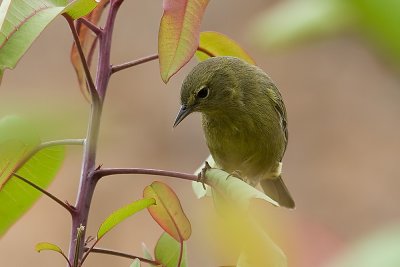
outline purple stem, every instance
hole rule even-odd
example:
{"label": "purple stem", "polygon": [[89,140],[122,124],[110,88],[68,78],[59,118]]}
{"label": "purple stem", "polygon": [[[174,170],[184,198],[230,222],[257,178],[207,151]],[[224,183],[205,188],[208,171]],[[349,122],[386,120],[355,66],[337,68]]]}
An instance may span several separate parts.
{"label": "purple stem", "polygon": [[154,55],[147,56],[139,59],[128,62],[121,64],[112,66],[111,72],[114,73],[131,67],[148,62],[159,58],[158,54],[154,54]]}
{"label": "purple stem", "polygon": [[83,24],[87,27],[94,33],[97,35],[99,35],[101,33],[101,29],[96,26],[96,25],[84,18],[79,18],[78,21],[79,22]]}
{"label": "purple stem", "polygon": [[[68,258],[70,262],[77,262],[73,260],[78,258],[78,262],[82,259],[84,248],[84,242],[77,242],[78,229],[82,225],[86,228],[88,221],[88,216],[92,199],[97,181],[92,175],[95,168],[97,145],[103,101],[111,74],[110,59],[110,55],[112,35],[115,20],[117,12],[123,1],[124,0],[111,0],[109,11],[104,30],[99,33],[99,59],[95,86],[96,92],[91,91],[92,101],[88,130],[84,146],[83,157],[83,162],[76,204],[75,206],[76,210],[72,217],[72,225]],[[76,44],[81,55],[82,56],[83,52],[79,42],[75,28],[71,21],[67,18],[72,30]],[[89,69],[85,58],[81,57],[85,69]],[[87,70],[86,77],[89,82],[89,88],[91,78],[90,74]],[[83,241],[85,238],[85,230],[81,235]]]}
{"label": "purple stem", "polygon": [[[104,254],[122,257],[132,259],[138,259],[142,262],[158,266],[160,263],[156,261],[147,259],[133,255],[129,254],[114,250],[95,247],[91,249],[91,252],[96,253]],[[89,250],[89,248],[85,248],[85,250]]]}
{"label": "purple stem", "polygon": [[153,169],[135,168],[107,168],[103,169],[99,169],[94,171],[93,176],[97,179],[99,179],[105,176],[115,175],[126,174],[145,174],[152,175],[165,176],[178,178],[186,180],[194,181],[198,181],[198,177],[197,175],[178,172],[162,170]]}

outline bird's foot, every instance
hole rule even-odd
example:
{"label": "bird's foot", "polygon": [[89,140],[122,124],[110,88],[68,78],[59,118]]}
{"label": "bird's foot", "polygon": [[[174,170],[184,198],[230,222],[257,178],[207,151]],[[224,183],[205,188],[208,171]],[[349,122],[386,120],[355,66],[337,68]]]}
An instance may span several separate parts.
{"label": "bird's foot", "polygon": [[206,176],[206,174],[205,176],[207,170],[211,169],[211,167],[207,161],[205,161],[205,165],[202,169],[200,173],[199,172],[197,182],[201,182],[203,186],[203,189],[206,190],[205,182]]}
{"label": "bird's foot", "polygon": [[226,177],[226,181],[227,180],[232,176],[237,178],[243,181],[245,181],[244,178],[242,178],[241,172],[238,170],[236,170],[232,172]]}

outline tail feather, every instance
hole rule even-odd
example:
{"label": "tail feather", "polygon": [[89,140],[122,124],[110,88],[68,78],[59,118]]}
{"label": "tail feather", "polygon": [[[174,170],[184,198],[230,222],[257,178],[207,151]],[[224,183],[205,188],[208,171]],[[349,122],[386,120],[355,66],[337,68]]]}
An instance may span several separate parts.
{"label": "tail feather", "polygon": [[280,206],[283,206],[291,209],[295,208],[295,203],[289,192],[282,179],[280,175],[278,178],[272,179],[264,179],[260,181],[261,186],[266,194],[279,203]]}

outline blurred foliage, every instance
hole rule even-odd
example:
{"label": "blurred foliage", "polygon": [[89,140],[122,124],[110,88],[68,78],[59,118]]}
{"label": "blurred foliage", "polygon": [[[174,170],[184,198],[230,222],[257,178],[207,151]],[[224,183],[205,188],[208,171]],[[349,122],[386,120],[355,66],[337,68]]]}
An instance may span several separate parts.
{"label": "blurred foliage", "polygon": [[398,69],[400,69],[400,1],[396,0],[383,0],[379,1],[373,0],[301,0],[293,1],[282,1],[273,8],[268,10],[256,18],[252,26],[251,36],[253,40],[261,46],[267,49],[281,49],[340,33],[347,32],[352,32],[361,36],[375,47],[380,53],[384,57],[389,61]]}
{"label": "blurred foliage", "polygon": [[365,237],[349,247],[341,254],[329,264],[325,266],[330,267],[395,267],[400,266],[400,225],[385,227],[376,232]]}

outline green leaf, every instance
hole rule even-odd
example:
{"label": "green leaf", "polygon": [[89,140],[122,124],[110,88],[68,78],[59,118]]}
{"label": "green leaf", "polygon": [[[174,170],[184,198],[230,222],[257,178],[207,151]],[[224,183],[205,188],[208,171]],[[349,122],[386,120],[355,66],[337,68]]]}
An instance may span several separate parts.
{"label": "green leaf", "polygon": [[28,160],[28,158],[35,150],[39,144],[39,140],[32,130],[32,126],[23,121],[19,117],[9,116],[0,120],[0,204],[0,238],[37,200],[43,194],[24,182],[13,176],[14,172],[27,179],[44,189],[49,185],[54,178],[64,159],[64,146],[54,146],[43,149],[36,153]]}
{"label": "green leaf", "polygon": [[371,234],[352,244],[332,261],[324,266],[333,267],[374,267],[381,266],[383,267],[400,266],[400,224],[391,226],[387,226]]}
{"label": "green leaf", "polygon": [[349,26],[354,18],[347,8],[347,1],[337,0],[305,0],[301,1],[286,1],[282,2],[273,8],[268,10],[257,18],[255,20],[252,27],[253,31],[251,36],[253,40],[263,47],[270,49],[276,49],[291,46],[305,41],[310,39],[333,34],[345,29]]}
{"label": "green leaf", "polygon": [[0,7],[0,77],[1,77],[5,68],[13,69],[17,63],[38,36],[53,19],[62,12],[67,4],[67,0],[3,0]]}
{"label": "green leaf", "polygon": [[211,186],[213,190],[213,196],[235,204],[238,207],[247,208],[251,199],[255,198],[264,200],[276,206],[280,206],[277,202],[255,188],[241,180],[229,174],[222,170],[214,168],[206,170],[206,177],[204,182]]}
{"label": "green leaf", "polygon": [[161,182],[156,181],[150,185],[145,188],[143,193],[144,197],[149,198],[154,198],[156,201],[156,205],[148,207],[148,211],[156,222],[169,234],[178,241],[186,240],[190,237],[191,233],[191,227],[190,223],[183,210],[179,200],[174,191],[170,187],[165,184]]}
{"label": "green leaf", "polygon": [[49,250],[57,252],[64,255],[63,250],[62,252],[61,248],[54,244],[46,242],[41,242],[37,244],[36,243],[35,250],[38,252],[40,252],[44,250]]}
{"label": "green leaf", "polygon": [[111,230],[117,225],[127,218],[140,211],[156,203],[155,199],[151,198],[145,198],[140,200],[139,200],[125,206],[112,213],[101,225],[99,228],[97,235],[97,239],[101,239],[105,234]]}
{"label": "green leaf", "polygon": [[212,56],[232,56],[240,58],[247,62],[251,64],[256,65],[254,61],[244,50],[241,46],[227,36],[217,32],[207,31],[209,32],[200,32],[200,39],[199,48],[195,55],[199,61],[203,61]]}
{"label": "green leaf", "polygon": [[61,249],[61,248],[54,244],[46,242],[41,242],[37,244],[36,243],[35,249],[37,252],[46,251],[54,251],[62,255],[63,257],[67,262],[70,267],[71,265],[68,259],[65,254]]}
{"label": "green leaf", "polygon": [[[153,262],[153,258],[148,248],[145,243],[142,243],[142,248],[143,254],[145,259],[152,260]],[[150,266],[156,266],[151,264],[150,264]]]}
{"label": "green leaf", "polygon": [[81,17],[85,16],[89,13],[96,7],[100,0],[76,0],[67,5],[69,6],[67,6],[63,11],[73,19],[77,19]]}
{"label": "green leaf", "polygon": [[139,259],[134,259],[131,265],[129,266],[132,267],[140,267],[141,266],[140,261]]}
{"label": "green leaf", "polygon": [[163,233],[159,239],[156,245],[155,250],[155,257],[157,261],[166,267],[186,267],[187,265],[186,244],[182,241],[183,248],[182,249],[182,258],[180,266],[178,266],[180,256],[181,248],[181,244],[178,242],[167,233]]}
{"label": "green leaf", "polygon": [[198,47],[199,41],[200,24],[207,5],[210,0],[163,0],[163,6],[164,12],[161,20],[158,39],[158,49],[160,68],[160,72],[162,79],[165,83],[181,68],[192,58]]}
{"label": "green leaf", "polygon": [[397,64],[397,67],[400,67],[400,26],[400,18],[399,14],[400,6],[400,1],[396,0],[377,1],[375,0],[353,0],[348,3],[355,15],[359,20],[356,26],[358,27],[363,34],[367,36],[372,43],[380,49],[384,54],[388,60]]}

